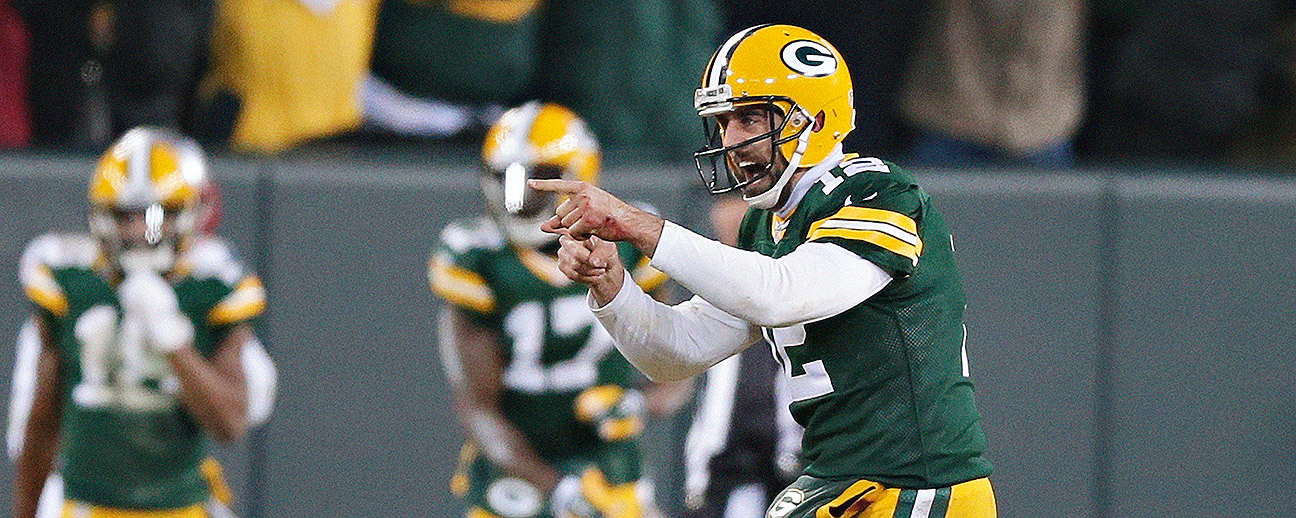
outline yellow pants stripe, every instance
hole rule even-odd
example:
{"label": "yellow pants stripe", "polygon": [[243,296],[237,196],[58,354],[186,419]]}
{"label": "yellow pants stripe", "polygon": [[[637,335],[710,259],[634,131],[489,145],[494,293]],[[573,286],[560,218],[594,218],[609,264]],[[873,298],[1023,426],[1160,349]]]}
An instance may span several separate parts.
{"label": "yellow pants stripe", "polygon": [[831,501],[818,507],[815,513],[815,518],[997,518],[997,510],[992,487],[988,479],[982,478],[943,488],[923,489],[908,489],[889,487],[867,480],[858,480]]}

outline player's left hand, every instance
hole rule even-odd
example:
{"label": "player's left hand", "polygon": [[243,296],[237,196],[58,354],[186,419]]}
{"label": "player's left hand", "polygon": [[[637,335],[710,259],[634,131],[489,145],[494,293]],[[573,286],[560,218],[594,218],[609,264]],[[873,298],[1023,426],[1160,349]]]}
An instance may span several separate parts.
{"label": "player's left hand", "polygon": [[585,284],[591,284],[599,281],[610,272],[614,272],[618,268],[622,268],[616,245],[595,236],[590,236],[586,239],[580,240],[562,234],[559,238],[560,245],[559,254],[559,269],[572,280]]}
{"label": "player's left hand", "polygon": [[181,311],[173,287],[155,271],[147,269],[136,269],[127,272],[125,278],[118,287],[118,297],[124,312],[141,320],[144,324],[149,343],[157,350],[165,354],[174,352],[191,343],[194,336],[193,325]]}
{"label": "player's left hand", "polygon": [[621,262],[616,245],[592,235],[586,240],[578,240],[566,235],[561,235],[559,239],[558,264],[559,270],[570,279],[588,286],[596,301],[602,306],[611,301],[621,289],[626,277],[624,266]]}
{"label": "player's left hand", "polygon": [[567,197],[556,209],[556,214],[542,225],[541,229],[547,232],[565,235],[583,241],[594,235],[609,241],[625,241],[631,243],[650,256],[655,250],[664,222],[661,218],[629,204],[593,185],[582,181],[560,180],[528,180],[528,185],[537,190],[553,192]]}

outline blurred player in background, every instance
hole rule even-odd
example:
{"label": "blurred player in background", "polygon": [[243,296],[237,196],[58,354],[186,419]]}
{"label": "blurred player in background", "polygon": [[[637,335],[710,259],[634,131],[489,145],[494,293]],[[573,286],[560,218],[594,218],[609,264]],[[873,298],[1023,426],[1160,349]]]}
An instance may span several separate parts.
{"label": "blurred player in background", "polygon": [[[639,436],[644,426],[645,398],[640,389],[642,378],[614,348],[611,340],[586,308],[584,287],[567,279],[556,267],[557,236],[540,232],[540,223],[553,214],[554,197],[525,187],[529,178],[563,178],[596,182],[601,165],[598,144],[580,117],[560,105],[532,102],[509,110],[489,129],[483,146],[481,186],[489,216],[454,220],[445,227],[430,259],[428,276],[433,290],[444,302],[439,319],[441,358],[456,401],[456,414],[469,435],[451,488],[463,501],[471,518],[594,517],[636,518],[650,513],[650,492],[641,481]],[[653,292],[667,279],[635,249],[621,248],[624,264],[634,265],[631,276],[645,291]]]}
{"label": "blurred player in background", "polygon": [[[226,443],[243,438],[252,422],[263,421],[272,408],[275,375],[273,365],[255,339],[249,321],[264,311],[265,293],[257,277],[245,271],[225,242],[202,231],[204,224],[213,224],[215,208],[202,150],[192,140],[164,129],[141,127],[127,132],[105,152],[89,182],[90,233],[49,233],[31,241],[19,264],[21,282],[35,310],[26,335],[39,343],[30,393],[16,388],[10,412],[26,419],[21,441],[11,429],[10,452],[17,450],[14,504],[16,517],[34,517],[46,480],[56,467],[63,474],[63,516],[110,517],[188,517],[221,516],[228,511],[217,504],[230,496],[209,453],[209,436]],[[16,373],[29,369],[31,352],[20,354]]]}
{"label": "blurred player in background", "polygon": [[[8,426],[6,440],[9,459],[15,462],[22,450],[27,418],[33,401],[37,370],[41,347],[38,324],[29,318],[20,328],[16,342],[15,364],[12,376]],[[277,388],[277,367],[259,340],[254,336],[247,343],[241,356],[247,388],[248,428],[258,428],[268,421],[273,411]],[[232,515],[233,494],[223,478],[223,468],[213,456],[203,462],[202,472],[212,492],[212,498],[208,503],[209,515],[215,518]],[[40,497],[37,518],[56,518],[63,515],[63,478],[59,472],[51,472]]]}
{"label": "blurred player in background", "polygon": [[[16,461],[22,449],[27,419],[33,402],[41,344],[37,321],[29,318],[21,327],[17,336],[15,361],[11,382],[8,426],[6,440],[9,460]],[[246,384],[248,422],[249,428],[256,428],[266,423],[273,411],[277,388],[277,367],[258,338],[253,335],[246,344],[241,356]],[[215,232],[221,217],[220,191],[209,176],[204,176],[199,185],[199,201],[195,209],[198,232],[206,240],[222,240]],[[213,457],[203,462],[203,473],[212,492],[212,498],[208,503],[209,514],[215,517],[233,515],[229,510],[234,496],[223,479],[221,466]],[[56,518],[62,515],[63,503],[63,478],[59,472],[51,472],[40,497],[37,518]]]}

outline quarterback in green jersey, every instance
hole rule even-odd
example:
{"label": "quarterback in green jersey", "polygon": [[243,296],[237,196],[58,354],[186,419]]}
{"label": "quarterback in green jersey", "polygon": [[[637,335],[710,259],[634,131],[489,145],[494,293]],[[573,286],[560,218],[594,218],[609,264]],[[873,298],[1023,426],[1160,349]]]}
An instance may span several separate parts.
{"label": "quarterback in green jersey", "polygon": [[[626,357],[652,379],[672,380],[691,376],[758,341],[766,342],[779,362],[789,388],[791,414],[804,427],[801,476],[777,496],[767,511],[768,518],[921,517],[989,518],[997,514],[982,430],[967,366],[963,319],[965,300],[947,226],[915,179],[891,163],[844,153],[840,142],[854,127],[851,81],[841,55],[827,41],[804,28],[767,24],[743,30],[729,38],[712,57],[693,102],[709,133],[710,145],[697,153],[698,169],[714,194],[738,189],[750,207],[741,226],[737,248],[712,241],[623,202],[592,185],[560,180],[532,181],[532,187],[569,196],[541,228],[561,235],[560,268],[570,278],[590,286],[590,305]],[[627,241],[652,258],[650,262],[696,296],[674,307],[655,302],[627,282],[616,250],[609,241]]]}
{"label": "quarterback in green jersey", "polygon": [[[640,477],[639,439],[645,406],[639,375],[613,347],[611,339],[586,308],[584,287],[566,278],[557,268],[556,236],[541,232],[538,225],[554,211],[552,196],[525,187],[527,178],[565,178],[595,181],[599,166],[598,146],[582,120],[563,106],[533,102],[506,111],[488,132],[483,148],[482,188],[490,216],[454,220],[444,228],[429,261],[428,275],[432,290],[445,302],[441,311],[439,344],[445,373],[454,391],[457,415],[468,435],[459,470],[452,480],[452,491],[464,501],[467,516],[478,518],[612,517],[640,518],[649,507]],[[639,265],[631,274],[643,289],[651,292],[666,279],[633,246],[618,250],[625,264]]]}
{"label": "quarterback in green jersey", "polygon": [[90,234],[48,234],[31,242],[19,265],[22,285],[34,308],[33,320],[41,343],[33,392],[15,478],[15,516],[32,517],[36,511],[38,498],[57,457],[64,480],[64,516],[107,517],[209,517],[207,503],[215,497],[210,481],[209,437],[222,441],[238,440],[247,432],[249,413],[242,352],[254,335],[248,322],[263,311],[266,295],[257,277],[246,272],[223,241],[197,231],[204,207],[202,196],[207,179],[203,154],[194,141],[163,129],[140,127],[127,132],[106,150],[89,182]]}

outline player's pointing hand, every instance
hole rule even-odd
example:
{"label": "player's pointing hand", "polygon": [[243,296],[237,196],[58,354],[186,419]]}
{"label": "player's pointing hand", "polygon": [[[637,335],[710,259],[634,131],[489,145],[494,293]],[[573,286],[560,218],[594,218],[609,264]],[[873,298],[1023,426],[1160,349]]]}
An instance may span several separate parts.
{"label": "player's pointing hand", "polygon": [[557,180],[529,180],[528,184],[536,190],[547,191],[566,196],[565,200],[556,207],[556,215],[541,225],[541,229],[547,232],[565,235],[577,240],[586,240],[592,235],[610,241],[628,241],[648,255],[653,255],[664,224],[662,219],[625,202],[595,186],[581,181]]}

